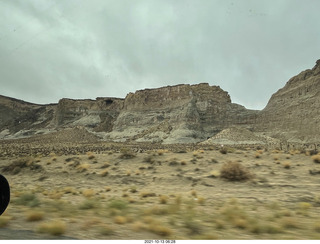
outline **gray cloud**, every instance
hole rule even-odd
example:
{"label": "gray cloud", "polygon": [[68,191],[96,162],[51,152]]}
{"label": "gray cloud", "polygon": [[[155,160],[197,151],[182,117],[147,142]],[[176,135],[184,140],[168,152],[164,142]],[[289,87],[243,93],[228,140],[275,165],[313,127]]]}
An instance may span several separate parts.
{"label": "gray cloud", "polygon": [[288,0],[268,1],[176,0],[146,1],[113,0],[25,1],[0,1],[1,24],[0,45],[1,94],[39,103],[57,102],[61,97],[82,98],[94,98],[98,96],[112,96],[123,97],[128,93],[139,89],[186,83],[192,84],[202,82],[218,85],[229,92],[233,101],[251,108],[263,108],[272,94],[284,85],[287,80],[304,69],[311,68],[319,57],[320,30],[316,26],[320,19],[317,11],[320,7],[320,2],[315,0],[297,1]]}

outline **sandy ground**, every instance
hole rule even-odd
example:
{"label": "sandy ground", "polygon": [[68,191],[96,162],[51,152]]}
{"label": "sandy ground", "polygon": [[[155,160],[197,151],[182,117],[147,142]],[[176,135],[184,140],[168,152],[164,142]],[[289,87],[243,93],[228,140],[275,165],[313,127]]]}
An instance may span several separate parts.
{"label": "sandy ground", "polygon": [[[9,181],[11,188],[11,201],[7,210],[0,218],[0,239],[12,239],[4,233],[19,231],[13,239],[23,239],[27,230],[35,235],[27,235],[24,239],[51,238],[101,239],[320,239],[320,164],[313,161],[310,155],[296,151],[289,152],[248,149],[229,149],[227,154],[223,154],[217,149],[208,147],[200,148],[168,146],[165,150],[150,147],[137,149],[125,144],[116,147],[105,145],[98,150],[92,145],[77,145],[78,150],[58,150],[58,146],[47,145],[37,146],[45,150],[25,151],[25,145],[1,145],[0,171]],[[220,172],[224,164],[230,161],[243,165],[253,177],[244,181],[229,181],[221,177]]]}

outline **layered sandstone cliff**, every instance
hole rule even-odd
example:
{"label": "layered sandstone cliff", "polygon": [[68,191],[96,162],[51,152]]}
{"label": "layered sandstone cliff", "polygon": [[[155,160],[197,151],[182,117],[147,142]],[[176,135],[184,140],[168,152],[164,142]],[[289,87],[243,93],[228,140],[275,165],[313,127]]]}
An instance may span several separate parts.
{"label": "layered sandstone cliff", "polygon": [[114,131],[108,135],[110,139],[117,140],[128,140],[159,142],[170,143],[189,143],[201,141],[215,134],[227,126],[235,124],[249,127],[253,125],[257,111],[248,110],[239,105],[231,103],[230,95],[217,86],[210,86],[206,83],[195,85],[183,85],[171,86],[155,89],[147,89],[128,94],[125,100],[123,109],[114,124]]}
{"label": "layered sandstone cliff", "polygon": [[56,108],[54,119],[54,125],[57,127],[65,127],[82,126],[86,127],[91,128],[95,131],[101,131],[108,132],[112,131],[113,127],[113,122],[115,121],[123,107],[124,100],[119,98],[97,98],[96,100],[92,100],[86,99],[82,100],[66,99],[61,99],[58,104]]}
{"label": "layered sandstone cliff", "polygon": [[29,136],[33,134],[31,131],[41,130],[43,128],[47,127],[51,122],[53,118],[55,110],[55,104],[41,105],[29,103],[24,101],[0,95],[0,139],[8,136],[17,134],[16,137],[23,136]]}
{"label": "layered sandstone cliff", "polygon": [[320,132],[320,59],[313,68],[302,72],[288,81],[286,85],[272,96],[267,106],[261,111],[249,110],[240,105],[232,103],[229,94],[218,86],[211,86],[206,83],[194,85],[182,85],[170,86],[154,89],[147,89],[128,94],[125,99],[104,97],[94,100],[84,99],[80,100],[70,99],[61,99],[57,104],[41,105],[34,104],[11,98],[0,96],[0,139],[17,138],[48,133],[64,129],[77,127],[85,129],[104,140],[171,143],[192,143],[204,141],[208,138],[221,141],[221,136],[229,133],[221,133],[218,139],[213,136],[224,130],[236,126],[238,132],[248,131],[258,133],[259,138],[267,136],[279,139],[281,143],[318,144],[320,140],[319,136]]}
{"label": "layered sandstone cliff", "polygon": [[265,109],[260,112],[257,121],[255,129],[256,131],[265,132],[269,135],[274,137],[281,138],[286,141],[301,143],[313,143],[320,141],[320,69],[320,60],[318,60],[313,68],[302,72],[296,76],[291,78],[282,89],[273,94]]}

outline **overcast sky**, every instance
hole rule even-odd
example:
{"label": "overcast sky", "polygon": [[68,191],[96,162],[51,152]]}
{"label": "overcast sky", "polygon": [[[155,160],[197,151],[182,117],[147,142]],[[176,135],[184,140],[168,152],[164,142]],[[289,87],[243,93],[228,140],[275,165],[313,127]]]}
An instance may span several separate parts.
{"label": "overcast sky", "polygon": [[308,68],[312,68],[320,57],[320,1],[316,0],[233,0],[67,0],[0,0],[0,94],[36,103],[55,103],[63,97],[74,98],[95,98],[101,96],[125,97],[127,93],[146,88],[153,88],[184,83],[191,84],[206,82],[212,85],[218,85],[229,93],[233,102],[255,109],[264,108],[272,94],[282,87],[293,76]]}

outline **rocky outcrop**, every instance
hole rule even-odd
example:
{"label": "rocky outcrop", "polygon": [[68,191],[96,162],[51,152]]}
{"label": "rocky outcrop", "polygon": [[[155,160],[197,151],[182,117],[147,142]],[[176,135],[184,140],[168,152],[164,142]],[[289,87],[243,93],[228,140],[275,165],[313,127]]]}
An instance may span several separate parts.
{"label": "rocky outcrop", "polygon": [[[282,147],[291,144],[312,144],[317,146],[320,141],[319,135],[320,131],[320,59],[313,68],[302,72],[289,80],[285,86],[273,95],[265,108],[261,111],[249,110],[240,105],[232,103],[229,94],[218,86],[211,86],[206,83],[194,85],[180,85],[141,90],[128,94],[125,99],[102,97],[95,100],[84,99],[80,100],[70,99],[61,99],[58,104],[38,105],[11,98],[0,96],[0,139],[25,137],[33,135],[44,134],[69,128],[81,128],[94,134],[104,140],[173,143],[196,143],[211,138],[211,142],[223,139],[214,137],[221,131],[235,135],[247,135],[251,141],[259,141],[265,144],[278,144]],[[248,136],[251,132],[260,138],[255,138]],[[236,132],[231,130],[224,130],[230,128],[238,128]],[[278,138],[273,142],[269,137]],[[230,141],[237,141],[233,139],[225,137]],[[247,142],[243,137],[241,141]]]}
{"label": "rocky outcrop", "polygon": [[158,142],[171,143],[191,143],[201,141],[215,134],[228,126],[236,124],[248,127],[253,126],[257,111],[248,110],[241,106],[236,104],[232,104],[229,94],[221,89],[219,86],[210,86],[206,83],[195,85],[183,85],[171,86],[155,89],[147,89],[128,94],[124,103],[124,107],[114,124],[114,130],[107,136],[113,140],[129,140]]}
{"label": "rocky outcrop", "polygon": [[318,60],[313,68],[302,72],[288,81],[285,86],[274,94],[272,96],[266,107],[258,115],[255,131],[264,132],[272,137],[276,137],[291,143],[319,143],[320,139],[319,135],[320,133],[320,60]]}
{"label": "rocky outcrop", "polygon": [[263,146],[268,148],[272,147],[270,148],[280,147],[280,140],[263,135],[260,135],[251,131],[247,129],[235,126],[231,127],[223,130],[214,136],[203,142],[200,144],[207,145],[217,145],[219,146],[228,145],[246,147],[259,146]]}
{"label": "rocky outcrop", "polygon": [[96,132],[102,131],[107,132],[112,131],[113,123],[119,114],[123,106],[124,99],[116,98],[98,98],[95,100],[83,99],[85,100],[61,99],[58,104],[40,105],[29,103],[8,97],[0,96],[0,139],[8,138],[18,138],[50,133],[59,130],[67,128],[73,128],[77,126],[81,126]]}
{"label": "rocky outcrop", "polygon": [[0,139],[5,137],[9,135],[13,135],[17,133],[17,136],[29,136],[33,134],[33,133],[29,131],[36,131],[46,127],[50,124],[53,118],[55,109],[55,104],[43,105],[39,105],[30,103],[20,100],[4,96],[0,96]]}
{"label": "rocky outcrop", "polygon": [[55,126],[60,127],[65,127],[82,126],[90,128],[97,132],[101,131],[108,132],[112,131],[113,127],[113,123],[118,116],[123,107],[124,99],[114,98],[98,98],[95,100],[91,100],[87,99],[83,100],[65,99],[61,99],[58,104],[56,110],[55,114],[54,121]]}

